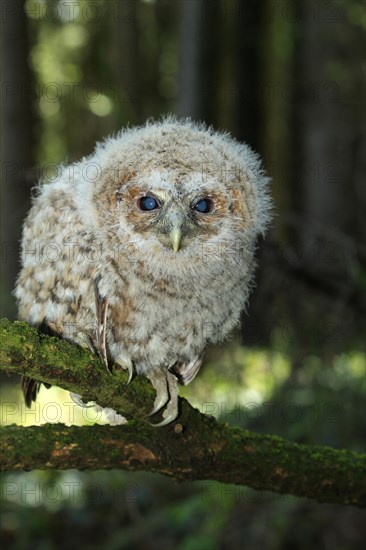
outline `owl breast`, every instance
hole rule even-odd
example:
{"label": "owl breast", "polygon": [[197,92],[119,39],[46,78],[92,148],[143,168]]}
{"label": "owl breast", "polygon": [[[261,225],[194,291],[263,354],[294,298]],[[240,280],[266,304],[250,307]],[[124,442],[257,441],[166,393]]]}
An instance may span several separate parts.
{"label": "owl breast", "polygon": [[[208,259],[201,256],[190,258],[188,254],[180,259],[178,253],[170,274],[166,261],[161,260],[166,266],[165,274],[152,272],[143,262],[129,264],[129,258],[125,257],[121,263],[124,267],[121,277],[119,265],[106,261],[99,284],[101,295],[108,296],[109,302],[107,321],[107,344],[110,355],[115,361],[120,357],[131,357],[138,373],[145,373],[150,369],[167,369],[178,361],[189,361],[202,354],[208,343],[220,342],[237,323],[247,296],[247,281],[250,276],[250,270],[235,257],[231,265],[227,258],[221,258],[214,255]],[[235,275],[228,278],[228,271]]]}

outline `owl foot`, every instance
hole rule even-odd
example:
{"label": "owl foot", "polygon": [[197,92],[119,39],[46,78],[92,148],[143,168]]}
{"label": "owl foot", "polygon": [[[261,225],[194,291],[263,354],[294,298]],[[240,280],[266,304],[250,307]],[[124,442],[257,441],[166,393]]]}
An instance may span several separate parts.
{"label": "owl foot", "polygon": [[175,420],[178,415],[178,395],[177,380],[174,375],[167,371],[153,371],[155,372],[146,374],[147,377],[151,382],[156,392],[156,397],[154,403],[153,410],[147,415],[148,417],[152,416],[161,410],[166,405],[162,415],[163,419],[160,423],[156,424],[151,423],[152,426],[157,427],[164,426]]}

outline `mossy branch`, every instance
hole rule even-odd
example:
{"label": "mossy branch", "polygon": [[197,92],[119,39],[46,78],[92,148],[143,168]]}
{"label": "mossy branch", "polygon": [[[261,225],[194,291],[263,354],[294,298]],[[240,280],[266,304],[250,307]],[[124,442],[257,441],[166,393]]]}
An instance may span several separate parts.
{"label": "mossy branch", "polygon": [[141,419],[151,409],[155,393],[147,380],[137,377],[126,387],[127,374],[117,368],[113,376],[109,375],[101,361],[91,353],[59,339],[45,336],[26,323],[2,321],[0,323],[0,354],[1,368],[6,371],[31,376],[38,380],[59,386],[82,395],[84,400],[96,400],[100,405],[111,407],[127,417],[136,419],[123,426],[103,426],[67,427],[61,424],[25,427],[11,425],[2,428],[0,459],[0,470],[64,469],[111,469],[142,470],[161,473],[179,480],[214,480],[315,499],[319,501],[366,506],[366,456],[349,451],[299,445],[277,437],[261,435],[222,424],[192,408],[186,400],[180,399],[181,411],[178,420],[165,428],[154,428]]}

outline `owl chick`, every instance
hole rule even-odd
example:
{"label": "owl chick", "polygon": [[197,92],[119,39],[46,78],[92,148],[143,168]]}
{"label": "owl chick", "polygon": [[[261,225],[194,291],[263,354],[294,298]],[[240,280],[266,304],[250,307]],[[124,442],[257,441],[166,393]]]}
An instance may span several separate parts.
{"label": "owl chick", "polygon": [[[157,390],[152,414],[162,411],[161,426],[172,421],[178,416],[178,383],[189,384],[198,373],[207,344],[221,341],[237,324],[248,297],[255,265],[254,253],[257,235],[264,233],[270,218],[271,205],[267,189],[268,182],[258,157],[248,146],[200,124],[168,117],[158,122],[148,122],[145,126],[127,129],[97,145],[93,154],[72,165],[64,167],[51,182],[41,185],[24,225],[22,244],[22,266],[15,292],[18,301],[20,318],[78,344],[97,350],[106,363],[114,362],[129,370],[129,381],[135,373],[146,376]],[[36,399],[39,383],[24,376],[23,389],[27,406]]]}

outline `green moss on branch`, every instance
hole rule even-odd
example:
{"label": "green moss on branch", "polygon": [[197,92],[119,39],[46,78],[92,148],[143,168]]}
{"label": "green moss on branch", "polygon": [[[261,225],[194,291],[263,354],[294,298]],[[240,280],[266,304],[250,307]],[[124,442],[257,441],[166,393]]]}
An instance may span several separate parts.
{"label": "green moss on branch", "polygon": [[149,382],[143,378],[135,378],[133,384],[126,385],[128,374],[120,367],[115,364],[113,377],[108,373],[101,359],[89,351],[69,343],[62,339],[48,336],[41,333],[27,323],[18,321],[10,322],[3,318],[0,322],[0,363],[3,370],[19,374],[24,374],[37,380],[58,386],[81,395],[84,401],[95,401],[104,408],[111,406],[127,418],[142,418],[152,409],[154,398],[154,391]]}
{"label": "green moss on branch", "polygon": [[[1,431],[0,470],[61,469],[108,469],[115,468],[158,472],[179,480],[214,480],[315,499],[319,501],[366,506],[366,456],[348,451],[300,445],[275,437],[256,434],[221,424],[210,417],[201,414],[182,398],[180,416],[176,422],[164,428],[157,429],[142,421],[134,420],[124,426],[67,427],[59,424],[37,427],[5,426]],[[140,377],[126,387],[127,374],[119,370],[112,376],[107,373],[103,364],[97,357],[62,340],[43,336],[27,324],[1,320],[0,325],[0,356],[2,369],[27,375],[81,394],[86,399],[95,400],[103,406],[109,406],[126,416],[141,418],[152,406],[154,393],[148,382]]]}

